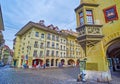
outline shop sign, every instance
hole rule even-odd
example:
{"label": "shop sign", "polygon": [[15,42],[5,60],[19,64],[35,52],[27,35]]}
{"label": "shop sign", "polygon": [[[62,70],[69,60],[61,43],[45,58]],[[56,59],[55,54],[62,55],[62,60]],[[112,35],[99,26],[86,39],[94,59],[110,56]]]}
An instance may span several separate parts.
{"label": "shop sign", "polygon": [[116,9],[116,5],[115,5],[113,6],[112,6],[103,10],[106,22],[113,21],[113,20],[117,20],[118,18],[117,10]]}

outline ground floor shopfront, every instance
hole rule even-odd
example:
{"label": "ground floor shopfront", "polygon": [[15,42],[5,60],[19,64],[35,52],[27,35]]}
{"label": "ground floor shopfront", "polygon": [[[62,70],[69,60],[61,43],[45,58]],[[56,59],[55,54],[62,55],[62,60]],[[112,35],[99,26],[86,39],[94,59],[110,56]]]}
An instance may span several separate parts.
{"label": "ground floor shopfront", "polygon": [[28,60],[21,59],[15,60],[14,66],[21,67],[23,67],[24,64],[28,65],[30,67],[35,67],[35,68],[39,65],[41,67],[45,67],[43,66],[48,67],[55,67],[68,66],[74,66],[79,65],[79,59],[77,58],[62,58],[50,57],[47,57],[43,58],[28,58]]}

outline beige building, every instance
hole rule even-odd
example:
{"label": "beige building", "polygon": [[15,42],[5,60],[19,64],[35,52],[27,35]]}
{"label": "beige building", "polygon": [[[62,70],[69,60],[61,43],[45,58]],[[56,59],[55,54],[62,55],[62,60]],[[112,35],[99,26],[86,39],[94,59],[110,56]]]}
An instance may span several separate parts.
{"label": "beige building", "polygon": [[54,67],[59,65],[60,64],[66,66],[64,65],[69,65],[76,64],[78,59],[82,56],[81,48],[78,46],[80,46],[77,41],[76,39],[77,35],[77,33],[69,30],[58,30],[60,29],[56,26],[55,28],[53,25],[49,25],[49,26],[44,25],[44,21],[42,20],[38,23],[30,22],[24,26],[21,30],[16,33],[16,38],[14,40],[14,65],[18,66],[19,67],[23,67],[21,66],[25,63],[29,65],[31,67],[35,67],[39,64],[41,65],[46,64],[47,67]]}

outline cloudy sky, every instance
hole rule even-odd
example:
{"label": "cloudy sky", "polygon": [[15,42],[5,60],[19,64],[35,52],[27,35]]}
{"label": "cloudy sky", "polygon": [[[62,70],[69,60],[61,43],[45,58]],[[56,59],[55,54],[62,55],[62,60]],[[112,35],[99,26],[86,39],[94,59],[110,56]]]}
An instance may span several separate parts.
{"label": "cloudy sky", "polygon": [[3,32],[5,40],[5,44],[9,46],[11,48],[13,48],[13,40],[15,37],[15,33],[18,31],[26,24],[30,21],[37,22],[39,22],[39,20],[44,20],[46,25],[52,24],[59,27],[61,29],[70,29],[75,30],[76,26],[76,18],[74,10],[79,4],[80,2],[80,0],[0,0],[0,2],[2,10],[3,19],[4,21],[5,31]]}

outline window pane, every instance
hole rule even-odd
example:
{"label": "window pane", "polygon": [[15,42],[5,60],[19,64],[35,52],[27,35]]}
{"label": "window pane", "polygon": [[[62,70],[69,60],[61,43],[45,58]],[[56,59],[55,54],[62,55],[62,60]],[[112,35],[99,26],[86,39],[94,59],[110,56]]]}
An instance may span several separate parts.
{"label": "window pane", "polygon": [[41,38],[44,38],[44,34],[41,34]]}
{"label": "window pane", "polygon": [[35,41],[34,46],[34,48],[38,48],[38,43],[39,42]]}
{"label": "window pane", "polygon": [[84,23],[84,18],[80,18],[80,25],[83,25]]}
{"label": "window pane", "polygon": [[47,39],[51,40],[50,39],[50,34],[48,34]]}
{"label": "window pane", "polygon": [[55,35],[52,35],[52,40],[55,40]]}
{"label": "window pane", "polygon": [[47,56],[49,56],[50,51],[48,49],[46,55]]}
{"label": "window pane", "polygon": [[50,42],[47,42],[47,46],[49,49],[50,45]]}
{"label": "window pane", "polygon": [[82,26],[84,23],[83,11],[82,13],[81,11],[79,15],[80,17],[80,25]]}
{"label": "window pane", "polygon": [[39,32],[36,32],[35,35],[37,37],[39,37]]}
{"label": "window pane", "polygon": [[40,51],[40,57],[43,56],[43,51]]}
{"label": "window pane", "polygon": [[37,57],[37,50],[34,50],[33,56],[36,57]]}
{"label": "window pane", "polygon": [[52,48],[54,48],[54,42],[52,42]]}
{"label": "window pane", "polygon": [[86,13],[88,15],[92,15],[92,11],[91,10],[87,10]]}
{"label": "window pane", "polygon": [[93,24],[93,17],[92,10],[86,10],[86,14],[87,24]]}
{"label": "window pane", "polygon": [[40,48],[43,48],[44,47],[44,43],[41,43],[40,46]]}
{"label": "window pane", "polygon": [[53,50],[51,55],[54,56],[54,52]]}
{"label": "window pane", "polygon": [[92,16],[87,16],[87,23],[89,24],[93,24],[93,20]]}
{"label": "window pane", "polygon": [[83,12],[80,12],[80,17],[82,17],[83,16]]}

